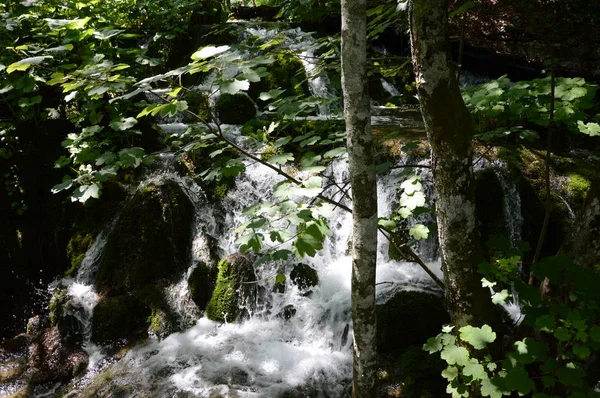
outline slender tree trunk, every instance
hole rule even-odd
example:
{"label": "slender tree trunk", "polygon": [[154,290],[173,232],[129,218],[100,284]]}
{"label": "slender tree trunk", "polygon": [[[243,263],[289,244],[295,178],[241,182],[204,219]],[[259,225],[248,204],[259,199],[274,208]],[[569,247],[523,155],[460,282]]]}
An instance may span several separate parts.
{"label": "slender tree trunk", "polygon": [[481,275],[476,271],[481,258],[480,239],[475,209],[473,172],[472,167],[472,145],[473,125],[460,93],[455,71],[451,64],[447,34],[447,18],[448,0],[412,0],[410,6],[412,57],[421,107],[431,149],[432,165],[436,194],[436,209],[445,285],[445,294],[452,320],[459,327],[468,324],[479,326],[486,323],[498,327],[500,323],[497,311],[491,301],[489,292],[481,287]]}
{"label": "slender tree trunk", "polygon": [[352,312],[354,339],[353,398],[375,397],[376,363],[377,356],[376,347],[375,284],[377,241],[377,209],[376,176],[370,120],[370,105],[367,85],[366,62],[366,0],[342,0],[342,83],[351,181],[353,202],[353,218],[352,253],[353,257],[352,282]]}

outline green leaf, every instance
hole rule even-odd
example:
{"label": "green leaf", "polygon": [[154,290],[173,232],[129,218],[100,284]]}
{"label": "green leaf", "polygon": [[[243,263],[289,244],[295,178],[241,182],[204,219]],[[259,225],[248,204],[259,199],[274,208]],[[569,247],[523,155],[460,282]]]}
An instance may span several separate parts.
{"label": "green leaf", "polygon": [[582,133],[591,136],[600,136],[600,124],[592,122],[586,123],[582,122],[584,121],[579,120],[577,123],[578,130]]}
{"label": "green leaf", "polygon": [[376,173],[379,174],[383,174],[387,172],[393,164],[393,162],[386,162],[376,166]]}
{"label": "green leaf", "polygon": [[478,360],[474,359],[470,362],[470,363],[465,366],[463,370],[463,374],[467,376],[471,376],[474,379],[478,380],[482,380],[487,379],[487,374],[485,369],[482,365],[477,362],[473,362]]}
{"label": "green leaf", "polygon": [[93,198],[99,198],[100,190],[100,186],[97,184],[93,184],[89,185],[82,185],[75,190],[72,196],[72,201],[78,201],[84,204],[88,199]]}
{"label": "green leaf", "polygon": [[410,228],[409,230],[409,234],[417,241],[421,239],[427,239],[429,234],[429,228],[421,224],[416,224],[416,225]]}
{"label": "green leaf", "polygon": [[462,340],[472,345],[475,349],[479,350],[484,348],[490,343],[494,342],[496,338],[496,333],[492,331],[491,327],[487,325],[483,325],[481,328],[473,327],[469,325],[462,327],[459,331],[461,340]]}
{"label": "green leaf", "polygon": [[464,13],[475,6],[475,2],[473,1],[469,1],[457,9],[449,13],[448,18],[450,19],[457,15],[463,14]]}
{"label": "green leaf", "polygon": [[522,368],[514,368],[508,372],[506,379],[506,385],[510,390],[514,390],[518,391],[521,396],[527,394],[535,388],[534,382],[530,378],[528,373]]}
{"label": "green leaf", "polygon": [[73,183],[71,179],[67,177],[65,177],[62,183],[53,186],[51,190],[52,193],[57,193],[64,190],[69,189],[72,187]]}
{"label": "green leaf", "polygon": [[280,165],[284,165],[289,162],[293,162],[294,161],[294,157],[292,153],[283,153],[285,154],[274,155],[267,159],[268,162],[273,164]]}
{"label": "green leaf", "polygon": [[307,197],[315,197],[319,195],[322,191],[322,177],[316,176],[312,176],[307,180],[303,182],[302,186],[299,190],[300,194]]}
{"label": "green leaf", "polygon": [[122,149],[119,153],[119,161],[123,167],[132,167],[136,168],[142,163],[143,159],[145,153],[143,149],[138,147],[128,148]]}
{"label": "green leaf", "polygon": [[492,282],[486,279],[487,278],[483,278],[481,279],[482,285],[482,287],[486,288],[487,287],[493,287],[498,283],[496,282]]}
{"label": "green leaf", "polygon": [[250,231],[238,238],[238,239],[234,242],[240,246],[240,252],[245,253],[251,249],[256,253],[260,251],[262,247],[262,243],[263,235],[250,230]]}
{"label": "green leaf", "polygon": [[506,303],[506,301],[511,295],[508,291],[507,289],[503,289],[503,290],[492,295],[491,300],[492,298],[492,303],[497,305]]}
{"label": "green leaf", "polygon": [[291,251],[286,249],[282,249],[275,252],[272,255],[273,260],[288,260],[289,256],[293,253]]}
{"label": "green leaf", "polygon": [[564,342],[570,340],[572,336],[568,329],[564,327],[559,327],[554,331],[553,335],[557,338],[557,340]]}
{"label": "green leaf", "polygon": [[559,368],[556,372],[557,377],[559,382],[566,386],[581,386],[583,383],[583,377],[585,373],[582,369],[576,367],[571,362],[565,366]]}
{"label": "green leaf", "polygon": [[410,195],[405,192],[401,195],[400,201],[400,205],[410,210],[414,210],[415,208],[424,206],[426,203],[426,198],[424,193],[420,191],[417,191]]}
{"label": "green leaf", "polygon": [[344,147],[337,147],[339,148],[335,148],[324,153],[323,157],[326,159],[334,158],[343,154],[346,153],[346,148]]}
{"label": "green leaf", "polygon": [[470,357],[467,349],[463,347],[458,347],[454,345],[450,346],[445,346],[440,355],[442,359],[446,361],[449,365],[453,365],[466,366],[469,362]]}
{"label": "green leaf", "polygon": [[286,276],[282,273],[278,273],[276,276],[275,283],[278,284],[284,284],[286,280]]}
{"label": "green leaf", "polygon": [[218,55],[229,50],[229,46],[223,45],[225,46],[207,46],[195,52],[191,56],[191,60],[197,61],[212,57],[213,56]]}
{"label": "green leaf", "polygon": [[449,381],[451,381],[457,378],[459,374],[459,372],[458,368],[453,366],[448,367],[442,371],[441,375]]}
{"label": "green leaf", "polygon": [[288,144],[292,139],[292,137],[284,137],[277,139],[273,144],[275,148],[279,148],[280,147]]}
{"label": "green leaf", "polygon": [[388,231],[391,231],[395,229],[396,227],[396,222],[392,220],[385,218],[379,218],[378,221],[378,225],[382,227]]}
{"label": "green leaf", "polygon": [[222,168],[221,171],[224,177],[235,177],[240,173],[244,171],[245,171],[245,166],[243,162],[241,160],[237,159],[229,159]]}
{"label": "green leaf", "polygon": [[113,130],[118,131],[123,131],[129,129],[138,123],[136,119],[132,117],[122,117],[120,118],[114,119],[110,122],[110,126]]}
{"label": "green leaf", "polygon": [[404,191],[405,194],[410,195],[411,195],[422,190],[422,185],[419,178],[415,176],[412,177],[404,181],[400,186]]}
{"label": "green leaf", "polygon": [[223,94],[230,94],[234,95],[241,91],[248,91],[250,84],[247,80],[240,80],[234,79],[233,81],[229,81],[223,82],[219,84],[220,92]]}
{"label": "green leaf", "polygon": [[289,199],[294,194],[295,188],[290,185],[292,184],[288,181],[283,181],[279,183],[277,183],[274,187],[274,193],[273,193],[275,197],[281,200]]}
{"label": "green leaf", "polygon": [[488,379],[481,380],[481,392],[482,396],[486,397],[495,398],[500,398],[505,395],[510,395],[510,392],[506,392],[501,390],[492,380]]}
{"label": "green leaf", "polygon": [[302,233],[298,235],[296,240],[292,243],[296,256],[301,259],[306,255],[313,257],[316,253],[316,251],[322,249],[322,241],[316,239],[312,234]]}
{"label": "green leaf", "polygon": [[24,71],[28,69],[32,65],[36,65],[42,62],[47,59],[52,59],[53,56],[48,55],[46,56],[41,56],[26,58],[10,65],[6,69],[7,73],[11,73],[15,71]]}
{"label": "green leaf", "polygon": [[430,354],[440,351],[443,347],[441,342],[441,338],[442,337],[438,336],[437,337],[433,337],[428,339],[426,343],[423,345],[422,349]]}
{"label": "green leaf", "polygon": [[108,151],[106,152],[96,159],[96,163],[95,161],[96,166],[100,166],[104,164],[110,164],[114,163],[116,159],[116,155],[112,152]]}
{"label": "green leaf", "polygon": [[535,323],[535,327],[543,332],[552,333],[555,327],[556,327],[556,323],[553,317],[549,315],[544,315],[537,318],[536,317]]}
{"label": "green leaf", "polygon": [[577,356],[582,359],[586,359],[590,356],[591,352],[589,348],[587,346],[579,344],[575,344],[573,347],[573,353]]}

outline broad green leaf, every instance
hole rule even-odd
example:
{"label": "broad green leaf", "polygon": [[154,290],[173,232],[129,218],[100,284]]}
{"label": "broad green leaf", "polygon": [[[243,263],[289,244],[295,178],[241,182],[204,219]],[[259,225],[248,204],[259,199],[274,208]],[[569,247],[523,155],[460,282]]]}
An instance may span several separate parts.
{"label": "broad green leaf", "polygon": [[292,153],[283,153],[285,154],[280,154],[272,156],[266,160],[270,163],[278,165],[284,165],[289,162],[293,162],[294,161],[294,157]]}
{"label": "broad green leaf", "polygon": [[222,167],[221,171],[224,177],[234,177],[238,175],[239,173],[244,172],[246,168],[244,164],[241,160],[237,159],[231,159],[226,162],[226,164]]}
{"label": "broad green leaf", "polygon": [[143,162],[143,157],[145,153],[143,149],[138,147],[128,148],[122,149],[119,153],[119,161],[123,167],[132,167],[136,168]]}
{"label": "broad green leaf", "polygon": [[256,229],[260,228],[266,224],[267,220],[264,218],[261,217],[249,223],[246,228],[251,229]]}
{"label": "broad green leaf", "polygon": [[422,190],[422,185],[420,182],[419,178],[415,176],[412,177],[404,181],[400,186],[404,191],[407,195],[411,195],[417,192]]}
{"label": "broad green leaf", "polygon": [[500,398],[505,395],[510,395],[510,392],[506,392],[501,390],[500,388],[496,386],[492,380],[488,379],[481,380],[481,392],[482,396],[486,397],[495,398]]}
{"label": "broad green leaf", "polygon": [[483,380],[487,379],[487,374],[485,369],[482,365],[478,363],[474,363],[475,359],[473,359],[470,363],[465,366],[463,370],[463,374],[467,376],[471,376],[474,379],[479,380]]}
{"label": "broad green leaf", "polygon": [[89,185],[83,185],[77,188],[74,192],[72,196],[72,201],[78,201],[84,204],[88,199],[93,198],[99,198],[99,193],[100,189],[99,185],[95,184]]}
{"label": "broad green leaf", "polygon": [[524,395],[532,391],[535,387],[534,383],[525,369],[519,367],[509,370],[506,377],[506,385],[510,390],[514,390],[518,391],[520,395]]}
{"label": "broad green leaf", "polygon": [[326,159],[334,158],[343,154],[346,153],[346,148],[344,147],[337,147],[339,148],[335,148],[324,153],[323,157]]}
{"label": "broad green leaf", "polygon": [[492,331],[491,327],[487,325],[483,325],[481,328],[473,327],[469,325],[460,328],[460,336],[461,340],[466,342],[473,346],[475,349],[480,350],[486,347],[490,343],[494,342],[496,338],[496,333]]}
{"label": "broad green leaf", "polygon": [[52,194],[53,192],[54,194],[72,187],[73,183],[71,179],[67,177],[68,178],[64,179],[62,183],[54,185],[51,190]]}
{"label": "broad green leaf", "polygon": [[426,198],[424,193],[420,191],[416,191],[411,195],[407,195],[405,191],[401,196],[400,201],[400,205],[410,210],[414,210],[415,208],[424,206],[426,203]]}
{"label": "broad green leaf", "polygon": [[290,182],[288,181],[282,181],[274,186],[274,196],[281,200],[289,199],[294,193],[294,192],[296,188],[292,187]]}
{"label": "broad green leaf", "polygon": [[322,191],[322,177],[316,176],[312,176],[307,180],[303,182],[303,187],[299,189],[299,193],[304,196],[309,197],[315,197],[319,195]]}
{"label": "broad green leaf", "polygon": [[446,361],[449,365],[453,365],[466,366],[469,362],[470,357],[468,352],[466,348],[462,347],[458,347],[454,345],[450,345],[452,346],[447,346],[442,350],[440,355],[442,359]]}
{"label": "broad green leaf", "polygon": [[10,65],[6,69],[7,73],[11,73],[14,71],[24,71],[28,69],[32,65],[36,65],[42,62],[47,59],[52,59],[53,56],[48,55],[46,56],[41,56],[26,58]]}
{"label": "broad green leaf", "polygon": [[116,159],[116,155],[112,152],[108,151],[106,152],[96,159],[96,163],[95,161],[96,166],[100,166],[104,164],[113,164]]}
{"label": "broad green leaf", "polygon": [[272,256],[273,260],[288,260],[289,256],[293,253],[291,251],[284,249],[283,250],[279,250],[273,253]]}
{"label": "broad green leaf", "polygon": [[451,381],[457,378],[459,374],[459,369],[453,366],[450,366],[445,369],[441,372],[442,377],[443,377],[449,381]]}
{"label": "broad green leaf", "polygon": [[396,222],[392,220],[385,218],[379,218],[378,223],[378,225],[389,231],[391,231],[395,229],[396,227]]}
{"label": "broad green leaf", "polygon": [[195,52],[191,56],[191,60],[197,61],[205,59],[220,54],[229,50],[229,46],[223,45],[225,46],[207,46]]}
{"label": "broad green leaf", "polygon": [[493,294],[491,298],[492,299],[492,303],[497,305],[506,303],[506,301],[511,295],[506,288],[501,291]]}
{"label": "broad green leaf", "polygon": [[572,336],[568,329],[564,327],[558,327],[554,332],[553,334],[556,339],[562,342],[565,342],[570,340]]}
{"label": "broad green leaf", "polygon": [[482,287],[486,288],[487,287],[493,287],[498,283],[496,282],[492,282],[486,279],[487,278],[483,278],[481,279],[482,285]]}
{"label": "broad green leaf", "polygon": [[429,338],[422,348],[423,350],[428,352],[431,354],[440,351],[443,347],[441,342],[441,338],[442,337],[439,336],[435,337]]}
{"label": "broad green leaf", "polygon": [[110,122],[110,126],[113,130],[118,131],[123,131],[129,129],[138,123],[136,119],[132,117],[119,117],[121,118],[114,119]]}
{"label": "broad green leaf", "polygon": [[286,280],[286,276],[282,273],[278,273],[276,276],[275,283],[278,284],[284,284]]}
{"label": "broad green leaf", "polygon": [[316,253],[316,251],[322,249],[322,241],[318,240],[313,235],[302,233],[297,236],[297,239],[291,244],[297,257],[301,259],[307,255],[313,257]]}
{"label": "broad green leaf", "polygon": [[286,90],[284,90],[273,89],[268,92],[261,92],[259,96],[259,100],[266,101],[270,99],[274,99],[280,96]]}
{"label": "broad green leaf", "polygon": [[235,79],[232,81],[223,82],[219,84],[220,92],[223,94],[236,94],[241,91],[247,91],[250,85],[249,81],[245,80],[239,80]]}
{"label": "broad green leaf", "polygon": [[426,239],[428,238],[429,234],[429,228],[421,224],[417,224],[409,229],[409,233],[415,240]]}
{"label": "broad green leaf", "polygon": [[587,135],[592,136],[600,136],[600,124],[592,122],[588,123],[585,123],[580,120],[578,121],[577,122],[577,126],[580,132]]}
{"label": "broad green leaf", "polygon": [[589,347],[581,344],[574,344],[573,349],[573,353],[580,358],[585,360],[586,359],[590,356],[591,352]]}
{"label": "broad green leaf", "polygon": [[556,323],[553,317],[549,315],[544,315],[537,318],[536,317],[535,323],[535,327],[543,332],[552,333],[555,327],[556,327]]}
{"label": "broad green leaf", "polygon": [[278,148],[287,144],[292,140],[292,137],[284,137],[277,139],[273,144],[275,148]]}

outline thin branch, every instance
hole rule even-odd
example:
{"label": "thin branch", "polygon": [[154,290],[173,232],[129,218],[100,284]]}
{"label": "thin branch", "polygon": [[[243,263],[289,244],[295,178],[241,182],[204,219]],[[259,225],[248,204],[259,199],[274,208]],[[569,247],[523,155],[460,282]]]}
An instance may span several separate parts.
{"label": "thin branch", "polygon": [[[269,168],[286,179],[298,185],[302,185],[302,182],[282,170],[252,154],[225,137],[219,123],[215,120],[216,132],[221,140],[241,154]],[[412,260],[418,264],[434,281],[443,291],[444,283],[437,277],[411,248],[403,244],[404,251],[411,256]],[[320,193],[317,197],[323,201],[331,204],[349,213],[353,213],[351,208]],[[379,230],[383,235],[396,250],[401,251],[399,246],[393,241],[385,229],[378,227]],[[189,110],[185,110],[188,114],[196,118],[211,130],[215,129],[206,121],[202,117]],[[151,93],[166,103],[168,101],[155,93]],[[417,167],[426,167],[420,165]]]}

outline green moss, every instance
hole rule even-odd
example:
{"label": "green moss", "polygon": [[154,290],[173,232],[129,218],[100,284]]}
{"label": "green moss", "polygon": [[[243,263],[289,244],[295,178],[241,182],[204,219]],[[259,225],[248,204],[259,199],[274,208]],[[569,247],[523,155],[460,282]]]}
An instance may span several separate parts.
{"label": "green moss", "polygon": [[400,291],[385,303],[377,306],[377,329],[378,351],[383,352],[395,351],[404,349],[411,345],[424,343],[428,338],[436,335],[440,332],[442,325],[450,321],[449,317],[439,296],[428,293],[412,291]]}
{"label": "green moss", "polygon": [[261,78],[261,82],[251,83],[248,95],[258,103],[263,103],[259,98],[261,92],[267,92],[273,89],[282,89],[286,90],[282,96],[289,96],[304,97],[310,95],[308,84],[308,79],[302,62],[296,54],[290,52],[277,55],[274,62],[267,66],[268,76]]}
{"label": "green moss", "polygon": [[256,117],[256,109],[254,101],[247,95],[243,93],[238,93],[236,94],[222,94],[217,101],[216,109],[221,123],[230,124],[243,124]]}
{"label": "green moss", "polygon": [[242,282],[249,282],[255,280],[255,274],[251,263],[244,257],[240,255],[234,255],[221,260],[218,265],[218,274],[214,290],[210,299],[206,307],[206,314],[209,319],[222,322],[227,321],[234,321],[240,318],[243,314],[239,306],[247,299],[256,294],[256,285],[252,283],[248,284],[242,284]]}
{"label": "green moss", "polygon": [[126,295],[112,297],[106,297],[100,300],[94,309],[93,313],[92,332],[92,340],[97,343],[102,344],[113,343],[123,339],[129,339],[138,336],[143,336],[146,331],[146,319],[150,314],[146,307],[140,306],[133,296]]}
{"label": "green moss", "polygon": [[160,279],[173,277],[183,270],[187,261],[188,249],[191,242],[191,232],[190,223],[193,218],[193,205],[177,184],[171,180],[158,185],[154,184],[141,188],[126,205],[115,227],[108,238],[96,279],[96,287],[102,295],[116,295],[133,291],[140,286],[152,283]]}
{"label": "green moss", "polygon": [[94,241],[93,236],[89,233],[80,232],[76,232],[69,241],[67,245],[67,257],[70,263],[70,267],[65,273],[66,276],[75,276],[80,265],[85,257],[87,251],[92,245]]}
{"label": "green moss", "polygon": [[211,296],[212,290],[216,280],[216,271],[215,267],[211,267],[203,262],[199,262],[191,273],[188,279],[188,286],[192,299],[200,309],[204,309],[206,307]]}
{"label": "green moss", "polygon": [[568,174],[568,192],[573,202],[582,204],[584,201],[591,186],[591,182],[585,177],[579,174],[573,173]]}

